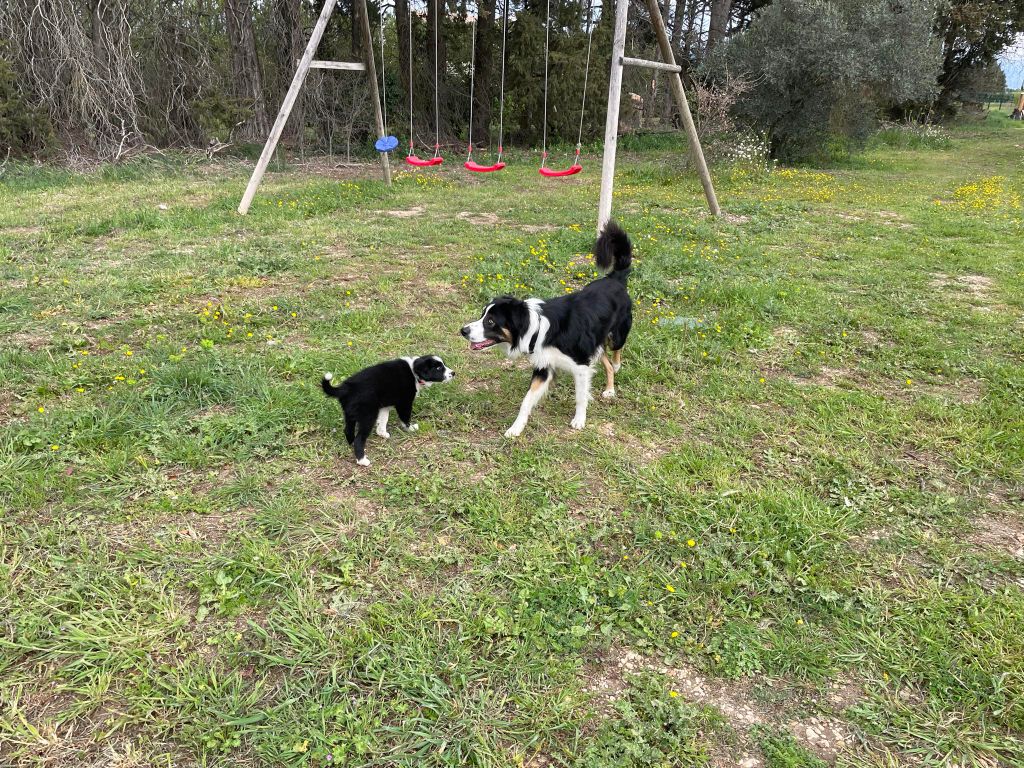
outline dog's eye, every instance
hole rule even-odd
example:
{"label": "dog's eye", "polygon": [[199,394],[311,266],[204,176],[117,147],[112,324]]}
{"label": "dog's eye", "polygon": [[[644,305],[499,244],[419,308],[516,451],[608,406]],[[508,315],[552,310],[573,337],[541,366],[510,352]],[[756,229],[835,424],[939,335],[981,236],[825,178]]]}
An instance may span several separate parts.
{"label": "dog's eye", "polygon": [[496,323],[495,322],[492,318],[487,318],[486,323],[488,326],[492,326]]}

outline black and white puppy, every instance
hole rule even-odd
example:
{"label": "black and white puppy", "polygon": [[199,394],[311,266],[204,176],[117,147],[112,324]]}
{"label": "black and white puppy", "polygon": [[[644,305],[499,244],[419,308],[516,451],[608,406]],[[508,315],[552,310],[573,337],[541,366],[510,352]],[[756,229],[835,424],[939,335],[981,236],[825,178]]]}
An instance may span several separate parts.
{"label": "black and white puppy", "polygon": [[606,387],[602,394],[607,399],[615,396],[614,376],[621,366],[621,352],[632,326],[632,302],[627,290],[627,279],[631,271],[632,251],[629,236],[615,223],[609,223],[598,238],[594,248],[595,263],[601,270],[610,270],[606,276],[590,283],[581,290],[551,299],[499,297],[486,306],[480,319],[463,327],[460,332],[470,343],[472,351],[505,344],[509,357],[527,355],[534,367],[531,386],[521,405],[518,416],[504,436],[514,438],[521,434],[536,403],[546,394],[556,370],[569,371],[574,377],[576,406],[571,425],[575,430],[585,427],[594,364],[600,357],[606,373]]}
{"label": "black and white puppy", "polygon": [[387,427],[390,409],[394,408],[405,429],[416,432],[419,425],[411,421],[413,403],[420,390],[434,383],[450,381],[455,375],[439,357],[431,355],[414,358],[405,357],[376,364],[354,374],[337,386],[332,385],[333,374],[327,372],[323,377],[322,388],[327,395],[338,399],[345,417],[345,434],[359,465],[370,466],[370,461],[365,455],[365,443],[375,425],[377,434],[383,438],[390,437]]}

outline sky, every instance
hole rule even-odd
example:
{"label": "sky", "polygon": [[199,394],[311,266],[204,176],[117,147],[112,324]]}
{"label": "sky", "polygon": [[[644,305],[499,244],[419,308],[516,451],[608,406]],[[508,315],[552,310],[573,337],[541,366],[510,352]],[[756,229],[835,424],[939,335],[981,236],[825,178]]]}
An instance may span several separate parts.
{"label": "sky", "polygon": [[1004,52],[1000,59],[1000,63],[1007,77],[1008,84],[1010,88],[1017,89],[1021,87],[1024,82],[1024,34],[1018,36],[1016,43]]}

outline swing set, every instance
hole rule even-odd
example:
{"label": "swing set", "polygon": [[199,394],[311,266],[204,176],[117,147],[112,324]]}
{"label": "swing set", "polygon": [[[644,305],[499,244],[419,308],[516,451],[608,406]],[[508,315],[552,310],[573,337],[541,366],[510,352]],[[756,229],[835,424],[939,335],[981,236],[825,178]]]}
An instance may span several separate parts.
{"label": "swing set", "polygon": [[[587,20],[588,42],[580,111],[579,127],[574,160],[571,166],[562,170],[547,168],[547,130],[549,79],[551,4],[548,0],[545,26],[542,152],[539,173],[545,177],[554,178],[575,175],[583,170],[580,160],[582,134],[586,103],[586,87],[588,82],[593,33],[591,14],[592,5],[588,4]],[[466,170],[477,173],[489,173],[503,170],[507,165],[502,159],[504,153],[503,140],[503,119],[505,99],[505,78],[508,20],[508,0],[505,0],[503,11],[499,111],[498,149],[496,161],[489,165],[484,165],[473,159],[473,110],[475,98],[475,55],[477,39],[477,19],[472,19],[471,46],[469,119],[467,157],[463,164]],[[420,167],[438,166],[444,161],[440,154],[439,131],[438,33],[437,26],[439,14],[435,8],[434,20],[434,94],[435,116],[435,153],[433,158],[426,160],[417,157],[413,151],[414,128],[413,123],[413,78],[412,65],[413,55],[412,24],[413,14],[410,7],[408,48],[409,70],[409,154],[405,161],[410,165]],[[390,147],[397,146],[397,140],[390,137]],[[383,42],[383,20],[380,34]],[[383,151],[378,141],[378,150]]]}
{"label": "swing set", "polygon": [[[721,213],[682,84],[681,67],[676,65],[658,0],[645,0],[663,58],[661,62],[625,57],[625,37],[629,0],[615,0],[615,19],[607,107],[598,222],[598,232],[610,218],[623,68],[628,65],[671,73],[670,86],[681,115],[697,170],[712,216]],[[378,137],[374,146],[380,152],[384,181],[391,185],[389,154],[399,146],[399,140],[387,131],[386,81],[382,74],[379,91],[366,0],[355,0],[352,5],[362,29],[364,62],[314,61],[314,55],[338,0],[325,0],[323,8],[239,206],[238,212],[244,215],[248,210],[276,147],[309,69],[365,71],[368,77]],[[561,178],[578,174],[583,170],[580,159],[594,27],[592,1],[588,2],[586,25],[588,41],[580,109],[579,127],[572,165],[562,169],[548,167],[548,121],[551,0],[547,0],[545,29],[542,145],[539,174],[548,178]],[[469,120],[467,152],[463,167],[472,173],[493,173],[505,168],[503,143],[507,39],[509,8],[505,0],[503,10],[497,156],[494,163],[486,165],[474,160],[473,123],[477,21],[472,19],[472,34]],[[412,11],[410,7],[408,31],[409,70],[409,135],[405,164],[423,169],[443,165],[440,140],[438,25],[440,16],[440,0],[432,0],[435,4],[433,36],[434,50],[434,117],[435,141],[431,158],[416,155],[414,120]],[[384,24],[380,19],[381,62],[384,58]]]}

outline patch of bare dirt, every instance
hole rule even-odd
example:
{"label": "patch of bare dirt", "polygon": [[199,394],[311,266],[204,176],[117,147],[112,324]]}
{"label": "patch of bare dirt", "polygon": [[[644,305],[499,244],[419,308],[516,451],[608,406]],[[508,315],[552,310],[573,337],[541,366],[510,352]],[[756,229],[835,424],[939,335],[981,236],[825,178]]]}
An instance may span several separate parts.
{"label": "patch of bare dirt", "polygon": [[492,212],[484,212],[480,213],[465,211],[460,211],[455,215],[459,219],[474,225],[481,226],[485,225],[494,226],[503,222],[498,215]]}
{"label": "patch of bare dirt", "polygon": [[799,333],[796,329],[784,326],[781,326],[774,329],[771,334],[774,342],[777,344],[796,345],[799,340]]}
{"label": "patch of bare dirt", "polygon": [[43,228],[39,226],[15,226],[13,227],[6,227],[2,230],[7,234],[14,235],[35,235],[42,232]]}
{"label": "patch of bare dirt", "polygon": [[891,348],[895,346],[893,342],[884,338],[882,334],[872,330],[863,330],[860,334],[864,342],[871,347],[882,347]]}
{"label": "patch of bare dirt", "polygon": [[877,213],[883,224],[896,227],[907,230],[914,229],[914,226],[906,221],[904,216],[896,212],[882,210]]}
{"label": "patch of bare dirt", "polygon": [[722,215],[722,219],[731,224],[736,225],[740,225],[748,223],[750,220],[750,216],[736,214],[724,213]]}
{"label": "patch of bare dirt", "polygon": [[855,552],[864,553],[875,544],[891,537],[893,532],[886,528],[872,529],[852,537],[849,540],[849,545]]}
{"label": "patch of bare dirt", "polygon": [[862,701],[865,697],[864,686],[851,679],[841,678],[831,682],[825,695],[825,699],[834,711],[841,712],[854,706]]}
{"label": "patch of bare dirt", "polygon": [[964,378],[952,382],[940,384],[929,384],[922,387],[923,391],[939,398],[953,403],[964,404],[971,404],[979,402],[982,398],[984,390],[984,385],[980,380]]}
{"label": "patch of bare dirt", "polygon": [[182,520],[173,523],[172,527],[176,535],[185,540],[202,543],[213,548],[217,548],[230,538],[231,534],[240,530],[247,515],[246,509],[218,514],[188,514]]}
{"label": "patch of bare dirt", "polygon": [[[96,255],[78,267],[83,274],[109,276],[125,268],[128,264],[128,259]],[[97,244],[94,248],[94,254],[102,254],[107,250],[109,237],[98,238]]]}
{"label": "patch of bare dirt", "polygon": [[2,346],[28,351],[35,351],[45,348],[51,343],[52,339],[51,335],[38,330],[31,331],[22,331],[5,335],[2,340]]}
{"label": "patch of bare dirt", "polygon": [[425,206],[420,205],[405,209],[391,210],[384,212],[389,216],[400,219],[412,218],[422,216],[426,211]]}
{"label": "patch of bare dirt", "polygon": [[980,275],[961,275],[956,279],[956,283],[963,288],[975,298],[981,300],[987,300],[992,293],[994,288],[994,283],[992,279],[988,277]]}
{"label": "patch of bare dirt", "polygon": [[1024,522],[1010,517],[983,517],[974,521],[974,529],[969,538],[972,544],[985,548],[1000,551],[1024,562]]}
{"label": "patch of bare dirt", "polygon": [[848,370],[823,366],[818,373],[808,377],[795,376],[791,376],[790,380],[795,384],[802,386],[812,385],[829,388],[836,388],[841,381],[853,381],[855,378],[854,372]]}
{"label": "patch of bare dirt", "polygon": [[[751,742],[750,733],[755,726],[768,725],[786,728],[799,743],[829,763],[834,763],[841,753],[851,750],[856,744],[851,726],[834,717],[818,714],[799,719],[786,718],[785,712],[776,707],[771,708],[755,700],[751,682],[736,682],[708,677],[692,667],[670,668],[659,664],[629,649],[614,649],[609,651],[588,671],[589,683],[586,690],[594,696],[598,709],[607,714],[616,700],[622,697],[628,685],[628,676],[644,672],[652,672],[666,677],[666,688],[690,702],[717,710],[745,744]],[[738,753],[716,754],[712,764],[726,768],[757,768],[764,763],[753,748],[741,748]]]}
{"label": "patch of bare dirt", "polygon": [[534,234],[542,232],[548,232],[557,231],[559,227],[552,225],[535,225],[521,224],[518,228],[523,231],[530,234]]}
{"label": "patch of bare dirt", "polygon": [[[231,415],[234,411],[233,406],[226,404],[215,404],[196,411],[192,418],[194,420],[202,420],[214,417]],[[230,467],[222,471],[230,472]]]}
{"label": "patch of bare dirt", "polygon": [[975,274],[961,275],[953,277],[944,273],[933,273],[930,285],[935,288],[952,293],[966,294],[970,298],[973,311],[986,313],[1007,309],[1007,305],[994,301],[995,283],[992,278],[982,275]]}
{"label": "patch of bare dirt", "polygon": [[0,423],[11,423],[24,420],[23,405],[21,405],[21,401],[12,394],[8,392],[0,391]]}
{"label": "patch of bare dirt", "polygon": [[787,730],[807,749],[823,760],[831,764],[835,763],[840,754],[851,749],[855,743],[854,733],[848,725],[836,719],[820,716],[813,716],[803,720],[796,720],[786,723]]}

